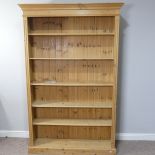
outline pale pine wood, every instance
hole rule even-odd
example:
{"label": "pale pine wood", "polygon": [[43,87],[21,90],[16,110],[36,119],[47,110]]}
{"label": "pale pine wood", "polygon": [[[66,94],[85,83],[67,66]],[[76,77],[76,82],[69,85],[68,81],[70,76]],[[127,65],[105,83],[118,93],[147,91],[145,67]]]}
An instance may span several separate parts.
{"label": "pale pine wood", "polygon": [[115,60],[112,58],[43,58],[39,57],[41,58],[30,58],[30,60]]}
{"label": "pale pine wood", "polygon": [[[112,36],[100,36],[102,35],[98,36],[52,36],[33,36],[31,39],[31,45],[32,49],[30,53],[31,53],[32,56],[30,57],[38,58],[36,57],[51,58],[79,58],[83,59],[88,58],[102,58],[104,59],[113,58],[113,43],[114,37]],[[38,52],[34,52],[36,51],[36,48]],[[95,52],[98,51],[98,54]]]}
{"label": "pale pine wood", "polygon": [[61,139],[75,139],[98,140],[109,140],[111,136],[110,126],[94,126],[96,127],[90,126],[57,126],[51,125],[49,126],[45,125],[41,125],[37,126],[35,125],[36,130],[35,130],[37,133],[37,138],[44,138]]}
{"label": "pale pine wood", "polygon": [[[84,60],[78,61],[55,61],[57,62],[51,61],[45,61],[37,60],[32,62],[31,63],[32,67],[34,71],[34,75],[33,73],[32,78],[33,83],[36,82],[43,82],[49,84],[58,84],[64,82],[64,83],[73,84],[78,82],[79,84],[82,83],[91,83],[98,84],[98,83],[102,84],[113,83],[113,61],[100,61],[92,60],[94,61],[88,60],[89,61]],[[51,74],[50,68],[55,68],[55,71],[52,70],[53,77],[49,77],[50,72]],[[69,74],[72,74],[72,77],[69,76]],[[42,67],[42,72],[40,72],[40,70]],[[59,75],[61,75],[61,79],[60,77]],[[56,67],[55,65],[56,63]]]}
{"label": "pale pine wood", "polygon": [[51,107],[53,108],[43,108],[37,107],[39,108],[34,108],[35,117],[41,119],[101,119],[105,120],[113,118],[112,117],[112,109],[110,108],[79,108],[81,107],[75,108],[73,104],[72,108],[66,108],[61,107],[57,108]]}
{"label": "pale pine wood", "polygon": [[120,13],[120,8],[122,7],[123,3],[94,3],[91,4],[19,4],[19,5],[22,9],[24,13],[24,16],[39,17],[46,17],[53,16],[57,17],[68,16],[112,16],[119,15]]}
{"label": "pale pine wood", "polygon": [[33,124],[34,125],[48,125],[63,126],[110,126],[112,125],[112,121],[110,120],[97,120],[91,119],[93,120],[87,119],[34,119]]}
{"label": "pale pine wood", "polygon": [[109,9],[116,8],[114,9],[118,8],[120,9],[122,7],[123,3],[91,3],[83,4],[85,3],[73,4],[58,4],[54,3],[56,4],[19,4],[19,5],[22,9],[23,11],[28,10],[39,9],[37,10],[43,9],[47,9],[45,10],[51,9],[49,10],[54,9],[54,10],[57,9],[55,10],[59,9],[64,10],[68,9],[66,10],[72,9],[70,10],[77,9],[75,10],[83,9],[81,10],[86,9],[90,10],[95,9]]}
{"label": "pale pine wood", "polygon": [[115,149],[111,149],[111,141],[109,140],[83,140],[65,139],[56,139],[39,138],[35,140],[35,144],[34,147],[30,148],[32,147],[29,148],[30,152],[35,153],[39,153],[40,151],[43,153],[48,153],[62,155],[66,154],[71,155],[73,154],[78,155],[84,154],[89,155],[95,155],[93,154],[100,155],[114,155],[115,151]]}
{"label": "pale pine wood", "polygon": [[[111,148],[111,144],[110,140],[98,140],[100,141],[96,140],[82,140],[66,139],[68,140],[61,139],[57,140],[53,139],[46,139],[40,138],[35,141],[35,144],[36,146],[41,145],[41,147],[47,147],[48,145],[52,148],[53,146],[53,149],[59,149],[63,148],[70,149],[95,149],[93,150],[97,149],[95,150],[102,149],[100,150],[104,149],[102,148],[109,149]],[[95,148],[94,145],[95,145],[97,146]],[[44,143],[48,142],[47,143],[47,144]],[[59,144],[62,143],[61,145]],[[99,144],[97,145],[95,144]],[[51,143],[53,144],[50,144]]]}
{"label": "pale pine wood", "polygon": [[114,81],[115,83],[113,89],[113,103],[112,118],[113,122],[112,122],[113,124],[111,129],[111,133],[112,147],[115,148],[115,143],[116,135],[115,137],[116,127],[116,111],[117,95],[117,81],[118,65],[118,59],[119,43],[119,22],[120,18],[119,16],[115,16],[115,39],[114,44],[115,50],[114,55],[115,61],[114,59],[115,64],[114,75],[115,81]]}
{"label": "pale pine wood", "polygon": [[27,83],[30,140],[29,149],[30,153],[51,153],[60,155],[64,154],[87,155],[116,155],[115,142],[116,110],[117,88],[117,82],[119,26],[119,19],[120,9],[123,3],[111,3],[97,4],[23,4],[19,6],[23,9],[24,22],[25,40]]}
{"label": "pale pine wood", "polygon": [[35,36],[84,36],[82,35],[86,36],[84,35],[88,36],[91,35],[89,36],[103,35],[103,36],[106,35],[104,36],[112,35],[113,37],[114,33],[53,33],[48,31],[46,32],[30,32],[29,35],[32,36],[30,35]]}
{"label": "pale pine wood", "polygon": [[[43,19],[38,17],[36,18],[31,18],[29,19],[30,25],[30,30],[29,34],[32,35],[42,35],[63,36],[65,35],[70,36],[79,35],[77,36],[90,35],[114,35],[114,27],[113,21],[114,23],[113,17],[71,17],[66,17],[48,18],[44,18],[44,20],[41,20]],[[80,21],[81,25],[79,26],[78,22],[79,23]],[[104,22],[99,22],[102,21]]]}
{"label": "pale pine wood", "polygon": [[63,82],[65,83],[59,82],[56,83],[52,81],[50,82],[51,81],[46,81],[44,82],[31,82],[31,85],[38,86],[78,86],[76,87],[85,86],[108,86],[112,87],[113,85],[113,83],[102,83],[104,84],[100,83],[83,83],[85,82],[81,83],[67,83]]}
{"label": "pale pine wood", "polygon": [[81,103],[77,102],[52,102],[52,101],[50,102],[46,101],[48,102],[44,101],[34,101],[32,105],[34,107],[46,107],[50,108],[54,107],[52,108],[57,107],[59,107],[63,108],[61,107],[68,108],[112,108],[112,103],[88,103],[82,102],[84,103],[79,102]]}
{"label": "pale pine wood", "polygon": [[[47,102],[49,101],[62,102],[62,101],[66,102],[70,102],[75,103],[75,102],[82,103],[89,103],[93,104],[100,103],[112,103],[113,92],[111,91],[113,90],[112,87],[98,87],[94,86],[92,87],[88,86],[78,87],[73,87],[75,86],[70,87],[56,86],[35,86],[34,90],[33,88],[34,100],[38,100]],[[97,93],[97,97],[96,95]]]}
{"label": "pale pine wood", "polygon": [[27,87],[27,91],[28,107],[28,112],[29,116],[28,114],[29,118],[28,116],[29,120],[29,132],[30,130],[29,138],[30,136],[29,141],[29,145],[32,146],[33,144],[34,138],[34,134],[32,125],[33,117],[31,105],[31,94],[30,79],[30,74],[29,59],[29,49],[28,34],[28,21],[26,17],[23,18],[24,26],[24,35],[25,51],[25,57],[26,71]]}

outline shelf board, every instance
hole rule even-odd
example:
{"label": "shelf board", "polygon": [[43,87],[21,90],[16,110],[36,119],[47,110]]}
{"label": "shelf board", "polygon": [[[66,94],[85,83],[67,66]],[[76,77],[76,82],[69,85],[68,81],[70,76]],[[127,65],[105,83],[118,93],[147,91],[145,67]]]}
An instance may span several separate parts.
{"label": "shelf board", "polygon": [[59,139],[41,138],[36,138],[34,142],[34,146],[30,146],[29,149],[35,152],[36,151],[41,150],[42,153],[47,151],[48,150],[54,151],[55,150],[71,151],[78,150],[87,151],[91,151],[92,154],[92,151],[107,150],[111,150],[111,141],[109,140],[95,140],[77,139]]}
{"label": "shelf board", "polygon": [[114,60],[114,58],[30,58],[30,60]]}
{"label": "shelf board", "polygon": [[30,60],[114,60],[114,58],[30,58]]}
{"label": "shelf board", "polygon": [[32,31],[27,35],[34,36],[92,36],[90,35],[94,36],[98,35],[97,36],[99,35],[102,36],[106,35],[104,36],[114,36],[115,34],[116,33],[104,32],[82,32],[84,33],[80,32],[73,32],[75,33],[67,32],[58,32],[58,33],[47,31],[42,31],[44,32],[38,31]]}
{"label": "shelf board", "polygon": [[108,102],[110,103],[88,103],[82,102],[84,103],[74,102],[59,102],[45,101],[41,101],[37,100],[39,101],[35,101],[32,103],[32,107],[45,108],[112,108],[112,103]]}
{"label": "shelf board", "polygon": [[33,125],[40,125],[45,126],[49,125],[60,126],[112,126],[112,120],[95,119],[34,119],[33,121]]}
{"label": "shelf board", "polygon": [[113,86],[113,83],[73,83],[59,82],[45,81],[41,82],[31,82],[31,85],[38,86]]}

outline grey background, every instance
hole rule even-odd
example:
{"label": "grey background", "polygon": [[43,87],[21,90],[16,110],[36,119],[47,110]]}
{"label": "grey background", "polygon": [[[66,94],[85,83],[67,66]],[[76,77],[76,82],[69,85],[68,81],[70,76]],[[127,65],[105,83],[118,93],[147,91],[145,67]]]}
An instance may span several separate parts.
{"label": "grey background", "polygon": [[[125,0],[125,5],[122,9],[121,15],[120,46],[120,54],[118,92],[117,121],[117,133],[155,133],[155,0]],[[25,65],[24,56],[23,27],[22,12],[17,5],[19,3],[38,3],[39,0],[21,0],[23,1],[15,0],[0,0],[0,72],[0,130],[21,131],[28,131],[26,93]],[[121,2],[116,0],[110,1],[96,0],[76,0],[75,3],[96,2]],[[47,0],[40,0],[39,2],[51,2],[60,3],[72,2],[74,1],[57,0],[53,1]]]}

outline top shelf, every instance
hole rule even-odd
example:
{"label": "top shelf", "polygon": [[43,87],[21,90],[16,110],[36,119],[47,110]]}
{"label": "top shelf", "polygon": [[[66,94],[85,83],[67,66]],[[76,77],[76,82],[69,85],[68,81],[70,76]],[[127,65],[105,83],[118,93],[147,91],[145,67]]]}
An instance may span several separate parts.
{"label": "top shelf", "polygon": [[116,34],[114,33],[100,32],[95,33],[93,32],[85,33],[87,32],[82,33],[74,32],[57,32],[59,33],[44,31],[46,32],[42,31],[44,32],[39,31],[41,32],[37,31],[32,31],[28,33],[28,35],[33,36],[113,36]]}

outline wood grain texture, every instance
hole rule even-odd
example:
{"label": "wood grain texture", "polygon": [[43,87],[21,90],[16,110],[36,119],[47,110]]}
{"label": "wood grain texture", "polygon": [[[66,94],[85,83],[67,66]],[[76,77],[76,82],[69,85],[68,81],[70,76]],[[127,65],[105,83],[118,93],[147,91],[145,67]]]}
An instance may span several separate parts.
{"label": "wood grain texture", "polygon": [[113,58],[113,53],[114,49],[113,44],[114,46],[114,36],[103,36],[99,35],[91,36],[85,36],[81,35],[83,36],[33,36],[31,39],[30,46],[31,44],[31,50],[30,54],[32,58],[73,58],[77,59],[78,58],[85,59],[100,58],[104,59]]}
{"label": "wood grain texture", "polygon": [[[80,82],[82,84],[93,83],[99,85],[105,84],[105,85],[109,83],[109,84],[114,82],[113,77],[113,61],[101,61],[91,60],[85,61],[87,60],[75,61],[63,61],[59,60],[55,61],[47,61],[37,60],[32,62],[31,63],[31,67],[33,71],[32,80],[32,84],[38,83],[42,82],[40,83],[55,85],[61,84],[61,83],[65,85],[65,83],[71,84],[78,83],[80,86]],[[56,70],[54,70],[50,68],[54,68]],[[60,77],[61,74],[61,79]]]}
{"label": "wood grain texture", "polygon": [[33,31],[31,32],[27,35],[32,36],[99,36],[97,35],[101,36],[99,35],[104,36],[104,35],[107,36],[112,36],[115,34],[113,33],[106,33],[108,32],[105,33],[101,32],[103,33],[99,32],[97,32],[93,33],[95,32],[89,33],[91,32],[87,33],[74,33],[76,32],[72,33],[66,33],[68,32],[64,33],[65,32],[61,33],[63,32],[59,33],[56,33],[48,31],[46,32],[45,30],[44,32],[42,31],[38,32],[40,31]]}
{"label": "wood grain texture", "polygon": [[95,83],[91,83],[77,82],[79,83],[71,82],[67,82],[69,83],[63,82],[56,82],[56,83],[52,81],[44,81],[42,82],[31,82],[31,85],[36,86],[71,86],[69,87],[74,86],[72,87],[78,86],[76,87],[85,86],[89,86],[104,87],[108,87],[106,86],[112,87],[113,85],[113,83],[97,83],[93,82]]}
{"label": "wood grain texture", "polygon": [[34,125],[48,125],[63,126],[111,126],[112,122],[111,120],[101,120],[101,119],[99,120],[95,119],[97,120],[91,119],[34,119],[33,124]]}
{"label": "wood grain texture", "polygon": [[28,32],[28,20],[25,16],[23,19],[24,25],[24,35],[25,51],[25,60],[26,70],[26,74],[27,90],[27,94],[28,110],[29,125],[29,129],[30,133],[29,136],[30,136],[29,140],[29,144],[30,146],[34,144],[33,143],[35,135],[33,131],[32,123],[33,119],[33,115],[31,105],[32,98],[31,93],[30,81],[31,75],[30,76],[31,71],[29,61],[29,51],[30,45],[29,47]]}
{"label": "wood grain texture", "polygon": [[53,86],[34,86],[33,89],[33,95],[34,101],[37,100],[44,102],[52,101],[55,102],[65,102],[80,103],[84,105],[85,103],[89,104],[103,103],[108,104],[109,102],[112,103],[113,94],[112,87],[108,87],[86,86],[79,87],[75,86]]}
{"label": "wood grain texture", "polygon": [[111,119],[112,117],[112,112],[111,108],[94,108],[98,106],[95,106],[92,108],[74,108],[74,105],[72,105],[72,108],[61,107],[51,108],[41,108],[43,107],[36,108],[34,109],[35,117],[37,118],[56,119],[54,118],[63,119],[95,119]]}
{"label": "wood grain texture", "polygon": [[115,141],[116,135],[115,137],[116,127],[116,112],[117,96],[117,82],[118,66],[118,59],[119,43],[119,28],[120,18],[119,16],[115,16],[115,37],[114,41],[115,53],[114,51],[115,56],[114,54],[115,59],[114,62],[115,60],[114,76],[114,84],[115,82],[113,89],[113,106],[112,115],[113,125],[111,129],[111,133],[112,147],[115,148]]}
{"label": "wood grain texture", "polygon": [[19,4],[19,5],[23,11],[24,16],[33,17],[43,17],[56,16],[54,17],[63,16],[112,16],[119,15],[120,13],[120,8],[122,7],[123,3],[92,3],[88,4]]}
{"label": "wood grain texture", "polygon": [[72,102],[57,102],[47,101],[37,100],[33,102],[32,107],[39,108],[59,108],[57,107],[62,108],[103,108],[107,109],[112,108],[112,103],[108,102],[110,103],[104,102],[74,102],[76,101]]}
{"label": "wood grain texture", "polygon": [[56,17],[58,18],[52,17],[44,18],[44,20],[43,21],[41,17],[38,17],[34,18],[29,18],[30,28],[29,36],[30,35],[41,35],[39,36],[45,35],[50,36],[48,35],[57,36],[67,36],[69,35],[74,36],[93,35],[106,35],[106,36],[110,35],[114,35],[114,17]]}
{"label": "wood grain texture", "polygon": [[28,106],[29,114],[29,122],[30,140],[29,149],[30,153],[52,153],[56,155],[78,155],[82,154],[87,155],[116,155],[115,142],[116,117],[117,83],[118,61],[119,27],[119,19],[120,9],[123,3],[96,3],[92,4],[20,4],[23,11],[24,20],[25,42],[27,81]]}
{"label": "wood grain texture", "polygon": [[109,140],[111,137],[111,133],[110,128],[112,127],[106,126],[99,126],[95,127],[91,126],[64,126],[44,125],[37,125],[36,128],[35,132],[37,133],[37,137],[40,138],[45,138],[60,139],[75,139],[98,140]]}
{"label": "wood grain texture", "polygon": [[114,150],[116,149],[111,149],[111,142],[107,140],[83,140],[65,139],[56,139],[38,138],[37,140],[36,138],[35,144],[34,146],[29,148],[29,152],[36,153],[41,153],[39,152],[46,153],[50,153],[58,155],[65,155],[63,154],[73,155],[71,154],[79,155],[83,154],[88,155],[95,155],[93,154],[100,155],[114,155],[116,151]]}
{"label": "wood grain texture", "polygon": [[66,10],[72,9],[70,10],[76,9],[74,10],[85,9],[105,9],[109,8],[110,9],[114,8],[118,8],[120,9],[124,3],[86,3],[88,4],[84,3],[86,4],[82,3],[78,3],[80,4],[19,4],[19,5],[23,10],[40,9],[38,10],[43,9],[47,9],[45,10],[52,9],[57,9],[55,10],[59,9],[63,10],[66,9],[64,10],[68,9]]}

